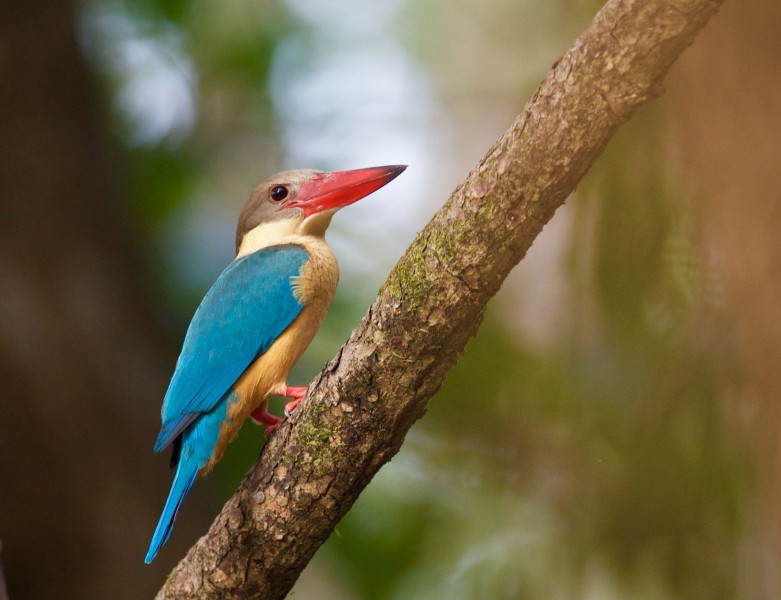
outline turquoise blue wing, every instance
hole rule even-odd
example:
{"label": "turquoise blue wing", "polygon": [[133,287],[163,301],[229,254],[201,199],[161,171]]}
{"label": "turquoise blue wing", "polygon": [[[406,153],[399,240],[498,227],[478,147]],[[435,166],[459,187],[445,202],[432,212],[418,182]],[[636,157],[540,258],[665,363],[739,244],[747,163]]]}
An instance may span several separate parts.
{"label": "turquoise blue wing", "polygon": [[187,332],[179,359],[162,406],[162,427],[154,448],[156,453],[165,448],[199,415],[212,410],[254,360],[265,352],[304,308],[294,296],[291,278],[297,276],[308,257],[304,249],[294,244],[267,248],[236,260],[227,267],[206,295],[194,316]]}

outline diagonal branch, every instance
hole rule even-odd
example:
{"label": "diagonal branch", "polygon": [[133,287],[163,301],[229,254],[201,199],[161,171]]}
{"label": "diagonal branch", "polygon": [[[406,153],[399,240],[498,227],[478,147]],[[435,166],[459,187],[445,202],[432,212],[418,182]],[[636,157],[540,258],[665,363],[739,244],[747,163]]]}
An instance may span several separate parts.
{"label": "diagonal branch", "polygon": [[312,384],[308,398],[290,420],[278,429],[255,466],[210,528],[173,571],[158,598],[242,597],[283,598],[313,555],[374,475],[399,449],[409,428],[422,414],[481,321],[487,303],[557,209],[571,193],[621,124],[644,102],[662,93],[662,80],[670,67],[719,7],[723,0],[610,0],[546,77],[517,120],[460,185],[420,234],[390,274],[379,296],[345,345]]}

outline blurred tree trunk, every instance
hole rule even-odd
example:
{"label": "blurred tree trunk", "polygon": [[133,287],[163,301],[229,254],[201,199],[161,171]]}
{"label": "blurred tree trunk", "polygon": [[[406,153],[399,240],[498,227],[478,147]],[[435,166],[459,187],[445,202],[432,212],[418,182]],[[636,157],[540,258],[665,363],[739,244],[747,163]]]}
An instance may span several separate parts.
{"label": "blurred tree trunk", "polygon": [[[35,0],[7,3],[0,21],[0,64],[3,86],[0,102],[0,354],[0,529],[9,595],[13,598],[130,598],[151,596],[169,567],[162,559],[155,567],[144,567],[142,560],[163,500],[147,491],[163,489],[169,476],[162,461],[153,462],[151,448],[158,426],[157,411],[175,355],[159,323],[152,316],[139,272],[139,257],[121,201],[121,185],[113,164],[114,151],[101,136],[95,90],[76,42],[74,3]],[[197,519],[186,519],[179,527],[198,529]]]}
{"label": "blurred tree trunk", "polygon": [[3,569],[2,552],[2,544],[0,541],[0,600],[8,600],[8,596],[7,589],[5,582],[5,578]]}
{"label": "blurred tree trunk", "polygon": [[680,133],[680,165],[700,173],[709,234],[719,254],[714,257],[717,270],[723,276],[730,309],[727,327],[739,352],[744,379],[734,393],[739,405],[735,427],[747,426],[755,445],[760,463],[756,475],[760,500],[747,506],[749,528],[744,534],[745,569],[738,594],[740,598],[776,598],[781,588],[781,456],[781,262],[781,172],[779,168],[781,120],[781,4],[776,0],[750,0],[725,4],[724,12],[687,56],[671,82],[678,112],[673,130]]}

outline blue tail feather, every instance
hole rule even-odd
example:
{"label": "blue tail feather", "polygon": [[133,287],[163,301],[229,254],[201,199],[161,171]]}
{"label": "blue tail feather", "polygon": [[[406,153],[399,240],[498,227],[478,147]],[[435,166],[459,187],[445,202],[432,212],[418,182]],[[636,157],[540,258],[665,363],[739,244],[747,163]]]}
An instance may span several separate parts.
{"label": "blue tail feather", "polygon": [[168,540],[178,511],[193,485],[199,471],[210,459],[219,439],[220,429],[223,422],[231,422],[227,417],[228,407],[238,399],[231,389],[223,397],[216,407],[208,413],[203,413],[182,432],[176,471],[170,492],[153,536],[145,561],[148,564],[152,562],[163,544]]}
{"label": "blue tail feather", "polygon": [[164,508],[154,533],[149,549],[145,558],[145,563],[150,564],[157,554],[160,548],[169,538],[178,511],[193,485],[200,467],[192,458],[188,460],[182,458],[178,464],[173,483]]}

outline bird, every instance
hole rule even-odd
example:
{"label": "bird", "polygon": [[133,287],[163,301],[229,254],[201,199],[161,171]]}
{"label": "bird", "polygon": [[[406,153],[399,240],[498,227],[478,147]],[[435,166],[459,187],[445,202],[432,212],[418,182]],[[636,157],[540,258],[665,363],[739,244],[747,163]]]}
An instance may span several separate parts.
{"label": "bird", "polygon": [[154,446],[154,453],[172,446],[171,467],[177,470],[144,562],[150,564],[169,537],[177,514],[198,476],[207,474],[221,458],[225,449],[248,417],[266,426],[267,437],[283,420],[268,411],[268,395],[277,395],[293,399],[284,406],[288,416],[305,395],[307,387],[287,386],[287,375],[318,331],[335,291],[339,275],[338,261],[323,236],[337,210],[361,199],[390,182],[405,170],[406,164],[332,172],[299,169],[284,171],[267,179],[254,189],[240,212],[236,233],[236,256],[206,294],[191,320],[161,410],[162,426]]}

